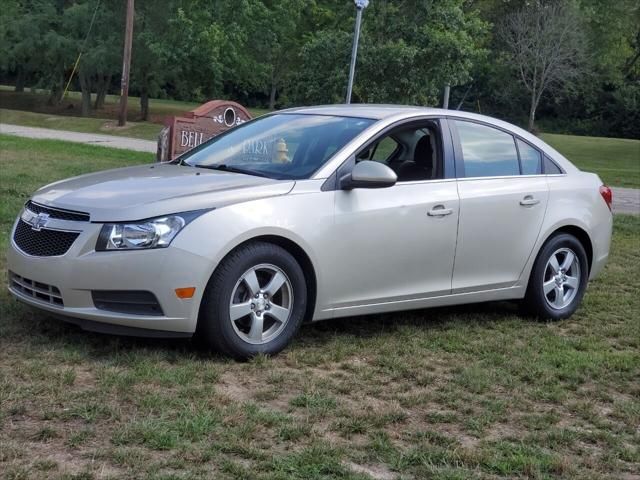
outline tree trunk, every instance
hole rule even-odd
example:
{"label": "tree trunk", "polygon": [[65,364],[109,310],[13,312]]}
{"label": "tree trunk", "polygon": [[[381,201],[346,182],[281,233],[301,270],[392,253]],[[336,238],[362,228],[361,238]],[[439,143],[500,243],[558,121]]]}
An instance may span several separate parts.
{"label": "tree trunk", "polygon": [[94,104],[94,110],[98,110],[104,108],[105,99],[111,80],[111,75],[107,75],[105,76],[99,76],[97,87],[96,98]]}
{"label": "tree trunk", "polygon": [[148,92],[146,88],[147,87],[143,87],[141,91],[140,98],[141,118],[144,122],[149,120],[149,101]]}
{"label": "tree trunk", "polygon": [[82,94],[81,109],[81,115],[84,117],[91,115],[91,89],[90,80],[87,75],[80,71],[79,75],[80,85]]}
{"label": "tree trunk", "polygon": [[537,105],[537,103],[535,97],[535,93],[533,93],[531,98],[531,102],[529,114],[528,125],[528,130],[529,132],[533,132],[535,124],[535,116]]}
{"label": "tree trunk", "polygon": [[25,72],[24,68],[20,65],[18,65],[17,68],[16,77],[15,92],[24,92],[25,80]]}
{"label": "tree trunk", "polygon": [[272,80],[270,93],[269,104],[269,109],[272,110],[275,108],[275,104],[277,88],[275,81]]}
{"label": "tree trunk", "polygon": [[63,86],[64,78],[58,76],[58,79],[53,81],[53,82],[47,102],[48,105],[53,106],[58,105],[62,100]]}
{"label": "tree trunk", "polygon": [[96,96],[93,108],[97,111],[101,108],[100,101],[101,94],[104,88],[104,78],[102,75],[98,75],[96,83]]}

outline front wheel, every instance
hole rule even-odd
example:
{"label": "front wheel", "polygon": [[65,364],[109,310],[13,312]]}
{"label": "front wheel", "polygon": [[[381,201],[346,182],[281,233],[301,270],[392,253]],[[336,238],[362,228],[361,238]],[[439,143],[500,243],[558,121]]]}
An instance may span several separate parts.
{"label": "front wheel", "polygon": [[214,273],[207,286],[202,303],[197,335],[205,344],[227,355],[240,359],[246,359],[261,353],[269,355],[277,353],[286,347],[298,329],[305,314],[307,297],[306,284],[303,271],[293,256],[279,246],[262,242],[256,242],[239,247],[224,259]]}
{"label": "front wheel", "polygon": [[543,319],[556,320],[567,318],[572,315],[580,304],[586,288],[589,274],[587,256],[583,246],[575,237],[569,234],[559,234],[548,240],[541,250],[536,260],[532,271],[523,305],[528,313]]}

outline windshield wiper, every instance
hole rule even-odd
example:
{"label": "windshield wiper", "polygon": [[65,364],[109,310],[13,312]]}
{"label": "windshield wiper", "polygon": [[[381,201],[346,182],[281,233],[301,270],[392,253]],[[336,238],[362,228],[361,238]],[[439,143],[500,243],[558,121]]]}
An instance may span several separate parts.
{"label": "windshield wiper", "polygon": [[225,171],[235,173],[245,174],[254,176],[272,178],[263,173],[237,167],[231,166],[224,164],[219,164],[217,165],[191,165],[197,168],[203,168],[213,170]]}

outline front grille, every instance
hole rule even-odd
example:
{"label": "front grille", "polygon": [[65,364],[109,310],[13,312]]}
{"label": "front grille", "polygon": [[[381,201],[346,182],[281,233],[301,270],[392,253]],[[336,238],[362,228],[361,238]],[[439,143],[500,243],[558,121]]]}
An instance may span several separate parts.
{"label": "front grille", "polygon": [[163,311],[156,297],[152,292],[128,290],[121,291],[111,290],[95,290],[91,292],[94,305],[97,309],[120,313],[140,315],[163,316]]}
{"label": "front grille", "polygon": [[20,250],[29,255],[36,256],[59,256],[65,254],[79,235],[79,232],[71,232],[42,229],[38,231],[32,229],[31,226],[20,219],[16,227],[14,235],[14,242]]}
{"label": "front grille", "polygon": [[89,214],[84,212],[80,212],[48,207],[28,201],[25,207],[29,210],[37,214],[42,213],[48,214],[51,218],[63,220],[89,222],[90,218]]}
{"label": "front grille", "polygon": [[9,272],[9,287],[15,291],[53,305],[63,307],[64,305],[60,290],[57,287],[32,280],[18,275],[10,271]]}

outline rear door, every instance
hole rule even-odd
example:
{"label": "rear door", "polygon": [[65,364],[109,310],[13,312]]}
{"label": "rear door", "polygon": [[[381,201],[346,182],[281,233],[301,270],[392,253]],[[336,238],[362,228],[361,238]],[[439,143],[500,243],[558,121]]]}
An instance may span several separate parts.
{"label": "rear door", "polygon": [[540,231],[548,200],[548,185],[545,177],[541,175],[542,156],[538,150],[510,133],[485,124],[463,120],[450,120],[450,125],[453,133],[460,204],[459,226],[451,293],[457,293],[507,287],[517,282],[532,251]]}

